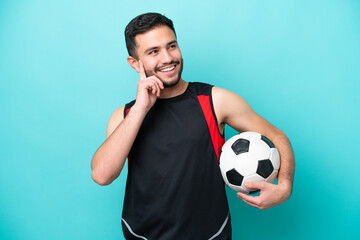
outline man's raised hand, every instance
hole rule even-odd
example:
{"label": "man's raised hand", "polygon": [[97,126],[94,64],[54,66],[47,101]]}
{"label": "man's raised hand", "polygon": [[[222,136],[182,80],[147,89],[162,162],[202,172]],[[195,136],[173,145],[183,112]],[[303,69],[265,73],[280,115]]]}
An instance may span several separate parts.
{"label": "man's raised hand", "polygon": [[155,103],[157,99],[160,95],[160,91],[164,88],[163,84],[155,75],[147,77],[145,71],[144,66],[141,60],[139,60],[139,69],[140,79],[137,84],[137,91],[136,102],[135,104],[142,110],[146,111],[146,112],[150,110],[150,109]]}

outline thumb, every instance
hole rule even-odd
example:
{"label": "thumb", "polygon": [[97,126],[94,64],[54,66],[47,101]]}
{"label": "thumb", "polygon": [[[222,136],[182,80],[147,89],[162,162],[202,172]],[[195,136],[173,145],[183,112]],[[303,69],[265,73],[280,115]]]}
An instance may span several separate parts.
{"label": "thumb", "polygon": [[264,182],[246,182],[245,185],[246,188],[255,189],[263,189],[264,187]]}

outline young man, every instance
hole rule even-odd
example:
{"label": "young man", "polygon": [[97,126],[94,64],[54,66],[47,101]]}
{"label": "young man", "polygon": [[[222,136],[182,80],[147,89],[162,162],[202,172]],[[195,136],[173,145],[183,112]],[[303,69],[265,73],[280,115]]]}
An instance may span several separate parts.
{"label": "young man", "polygon": [[249,131],[258,132],[268,137],[277,146],[281,159],[281,168],[278,175],[278,184],[248,182],[247,188],[260,189],[260,195],[255,197],[238,192],[238,197],[248,204],[261,209],[266,209],[280,204],[288,199],[291,194],[294,170],[294,155],[289,141],[285,134],[254,112],[241,96],[230,91],[202,83],[185,82],[181,77],[183,62],[172,21],[164,16],[156,13],[147,13],[134,18],[125,29],[126,42],[129,54],[127,61],[141,76],[137,84],[136,100],[117,109],[110,118],[107,128],[107,139],[96,152],[91,163],[93,180],[101,185],[108,185],[118,177],[128,156],[128,174],[122,220],[124,234],[127,239],[197,239],[231,239],[231,223],[224,185],[218,164],[218,160],[221,147],[224,142],[224,129],[225,123],[240,132]]}

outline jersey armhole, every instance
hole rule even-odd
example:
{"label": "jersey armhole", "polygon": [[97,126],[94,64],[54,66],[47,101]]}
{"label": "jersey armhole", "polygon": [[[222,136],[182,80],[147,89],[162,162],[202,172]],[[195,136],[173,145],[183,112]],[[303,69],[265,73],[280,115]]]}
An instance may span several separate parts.
{"label": "jersey armhole", "polygon": [[218,160],[219,162],[220,157],[221,149],[225,141],[224,135],[220,134],[220,133],[215,116],[211,101],[211,88],[213,87],[208,87],[208,89],[201,94],[197,95],[198,100],[206,121],[212,142],[213,144],[214,150]]}
{"label": "jersey armhole", "polygon": [[124,119],[128,113],[133,105],[135,104],[135,100],[134,100],[129,103],[125,104],[124,110],[124,114],[123,112],[124,115]]}
{"label": "jersey armhole", "polygon": [[127,105],[125,105],[123,113],[124,118],[125,118],[128,112],[128,110]]}
{"label": "jersey armhole", "polygon": [[225,136],[225,129],[224,127],[224,131],[222,134],[220,131],[218,122],[217,117],[215,113],[214,104],[213,106],[213,101],[212,90],[214,86],[210,86],[209,94],[210,102],[211,109],[214,117],[217,128],[219,134],[223,139]]}

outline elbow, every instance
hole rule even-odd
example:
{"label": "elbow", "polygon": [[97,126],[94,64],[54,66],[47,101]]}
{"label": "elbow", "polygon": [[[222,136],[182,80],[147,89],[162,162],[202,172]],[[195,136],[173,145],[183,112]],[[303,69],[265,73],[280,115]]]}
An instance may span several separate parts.
{"label": "elbow", "polygon": [[291,146],[290,141],[290,140],[286,134],[282,131],[280,129],[276,129],[275,133],[274,138],[273,140],[279,144],[279,143],[284,144]]}
{"label": "elbow", "polygon": [[109,185],[112,181],[111,182],[108,176],[106,176],[106,175],[103,168],[99,165],[98,160],[96,157],[96,152],[91,162],[91,171],[92,169],[91,176],[92,180],[96,183],[102,186],[104,186]]}
{"label": "elbow", "polygon": [[94,170],[93,169],[91,176],[93,180],[93,181],[102,186],[105,186],[111,184],[113,180],[100,174],[99,174]]}
{"label": "elbow", "polygon": [[95,154],[92,160],[91,165],[92,172],[90,177],[94,180],[93,181],[102,186],[105,186],[110,184],[119,176],[123,166],[123,162],[124,161],[120,162],[120,166],[118,166],[118,161],[111,160],[100,157]]}

